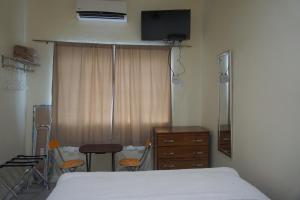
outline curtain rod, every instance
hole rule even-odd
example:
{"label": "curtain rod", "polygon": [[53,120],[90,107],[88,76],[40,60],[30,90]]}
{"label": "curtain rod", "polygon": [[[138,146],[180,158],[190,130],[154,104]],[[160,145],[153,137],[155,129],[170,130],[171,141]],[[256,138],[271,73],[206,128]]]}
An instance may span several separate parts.
{"label": "curtain rod", "polygon": [[134,46],[150,46],[167,47],[193,47],[189,45],[173,44],[166,43],[164,44],[144,44],[122,43],[100,43],[94,42],[96,43],[87,42],[63,41],[53,40],[49,40],[33,39],[32,41],[36,42],[49,43],[65,43],[82,44],[91,44],[108,45],[117,45]]}

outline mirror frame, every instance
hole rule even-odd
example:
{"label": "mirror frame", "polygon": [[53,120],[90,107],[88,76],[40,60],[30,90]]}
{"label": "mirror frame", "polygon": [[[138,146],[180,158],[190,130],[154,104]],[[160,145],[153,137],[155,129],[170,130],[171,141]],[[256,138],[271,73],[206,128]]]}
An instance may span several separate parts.
{"label": "mirror frame", "polygon": [[232,101],[233,103],[232,96],[233,97],[232,93],[233,89],[232,70],[233,69],[232,62],[232,52],[231,50],[227,50],[218,55],[218,69],[220,70],[220,58],[227,56],[228,58],[228,63],[229,83],[229,104],[228,102],[229,110],[228,108],[229,113],[230,131],[230,150],[227,150],[221,147],[220,141],[221,139],[221,133],[220,129],[221,125],[220,122],[221,118],[220,99],[220,72],[218,74],[218,151],[221,152],[227,156],[231,158],[232,158],[233,146],[233,133],[232,129],[233,125],[233,106]]}

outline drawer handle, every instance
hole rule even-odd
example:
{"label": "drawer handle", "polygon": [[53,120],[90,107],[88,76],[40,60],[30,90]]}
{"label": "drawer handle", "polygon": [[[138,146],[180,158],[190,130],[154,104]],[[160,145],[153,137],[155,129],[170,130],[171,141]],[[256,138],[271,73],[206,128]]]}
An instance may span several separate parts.
{"label": "drawer handle", "polygon": [[171,153],[164,153],[164,155],[171,156],[176,154],[173,152],[169,152]]}
{"label": "drawer handle", "polygon": [[164,140],[164,143],[174,143],[176,141],[171,139],[169,140]]}
{"label": "drawer handle", "polygon": [[203,167],[205,165],[203,164],[193,164],[192,167]]}
{"label": "drawer handle", "polygon": [[194,139],[193,142],[202,143],[204,141],[201,139]]}
{"label": "drawer handle", "polygon": [[173,165],[165,165],[162,167],[167,168],[175,168],[177,166]]}
{"label": "drawer handle", "polygon": [[193,155],[203,155],[203,152],[193,152]]}
{"label": "drawer handle", "polygon": [[223,138],[223,141],[229,141],[231,139],[227,138]]}

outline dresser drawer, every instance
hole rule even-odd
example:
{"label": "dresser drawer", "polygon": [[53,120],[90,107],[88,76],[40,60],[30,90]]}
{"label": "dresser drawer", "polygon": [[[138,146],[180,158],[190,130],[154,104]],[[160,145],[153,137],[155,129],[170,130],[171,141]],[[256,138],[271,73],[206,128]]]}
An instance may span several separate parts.
{"label": "dresser drawer", "polygon": [[208,160],[206,159],[197,159],[193,160],[159,160],[158,165],[158,169],[160,170],[164,170],[181,169],[198,168],[207,168],[208,166]]}
{"label": "dresser drawer", "polygon": [[165,158],[183,158],[187,159],[196,158],[208,158],[208,146],[191,146],[183,147],[185,146],[182,146],[178,147],[159,147],[157,150],[157,154],[158,159]]}
{"label": "dresser drawer", "polygon": [[209,154],[210,149],[209,144],[209,131],[203,127],[195,126],[184,126],[180,127],[160,127],[154,128],[153,133],[153,147],[154,165],[155,169],[166,170],[179,169],[200,168],[204,168],[209,167]]}
{"label": "dresser drawer", "polygon": [[157,145],[160,146],[180,146],[199,145],[208,145],[208,134],[204,134],[188,133],[182,133],[178,134],[166,134],[158,135],[157,138]]}

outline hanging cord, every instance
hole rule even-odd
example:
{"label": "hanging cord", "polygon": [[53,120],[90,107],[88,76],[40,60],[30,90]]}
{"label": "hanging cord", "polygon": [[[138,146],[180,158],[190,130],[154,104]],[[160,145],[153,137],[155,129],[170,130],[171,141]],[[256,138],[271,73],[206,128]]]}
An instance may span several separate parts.
{"label": "hanging cord", "polygon": [[[181,70],[181,72],[175,72],[178,70],[174,70],[172,66],[171,60],[173,47],[170,48],[168,58],[169,62],[169,66],[172,73],[172,77],[178,77],[182,75],[186,72],[186,70],[182,62],[182,47],[180,42],[178,46],[179,52],[179,54],[177,60],[178,65],[179,63],[178,67],[179,66]],[[177,46],[175,41],[173,41],[172,44],[173,46]]]}
{"label": "hanging cord", "polygon": [[171,47],[168,54],[168,64],[170,69],[172,73],[172,78],[175,74],[175,72],[174,72],[172,67],[171,56],[173,47]]}
{"label": "hanging cord", "polygon": [[184,74],[186,70],[182,62],[182,46],[181,45],[177,48],[179,48],[179,56],[177,60],[177,63],[178,61],[180,68],[183,70],[179,73],[177,73],[177,76],[183,75]]}

